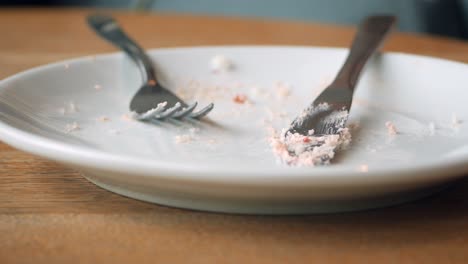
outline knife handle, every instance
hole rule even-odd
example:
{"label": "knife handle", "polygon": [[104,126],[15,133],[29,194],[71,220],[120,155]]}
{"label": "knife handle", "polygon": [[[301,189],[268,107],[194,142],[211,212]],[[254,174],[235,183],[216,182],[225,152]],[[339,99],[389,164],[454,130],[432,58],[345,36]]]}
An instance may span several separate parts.
{"label": "knife handle", "polygon": [[369,59],[379,48],[389,34],[396,23],[397,19],[395,16],[381,15],[383,16],[372,16],[368,17],[361,23],[346,60],[338,74],[334,82],[339,87],[345,87],[353,91],[359,79],[361,73],[366,63]]}

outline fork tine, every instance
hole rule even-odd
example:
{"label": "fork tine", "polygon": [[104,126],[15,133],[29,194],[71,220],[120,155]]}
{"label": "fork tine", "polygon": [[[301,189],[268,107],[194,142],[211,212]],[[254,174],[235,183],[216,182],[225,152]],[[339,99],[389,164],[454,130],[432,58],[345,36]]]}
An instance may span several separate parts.
{"label": "fork tine", "polygon": [[178,101],[174,106],[168,109],[161,114],[159,115],[154,116],[155,119],[163,119],[171,117],[171,116],[181,108],[182,108],[182,106]]}
{"label": "fork tine", "polygon": [[137,118],[139,120],[147,120],[152,118],[158,115],[163,112],[166,108],[164,107],[168,104],[165,102],[163,103],[158,104],[158,106],[145,113],[137,115],[136,119]]}
{"label": "fork tine", "polygon": [[209,113],[214,107],[214,105],[215,104],[211,103],[210,104],[201,110],[197,112],[193,113],[192,113],[188,116],[195,119],[199,119],[203,117]]}
{"label": "fork tine", "polygon": [[173,115],[172,114],[172,118],[177,119],[181,119],[192,113],[195,108],[196,107],[198,103],[196,102],[181,110]]}

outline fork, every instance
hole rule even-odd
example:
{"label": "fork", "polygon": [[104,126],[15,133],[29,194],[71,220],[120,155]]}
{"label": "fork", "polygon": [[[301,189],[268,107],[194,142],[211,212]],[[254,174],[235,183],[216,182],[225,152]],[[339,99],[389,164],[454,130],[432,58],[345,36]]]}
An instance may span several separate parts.
{"label": "fork", "polygon": [[[324,143],[323,137],[330,135],[339,135],[345,127],[351,107],[353,94],[361,73],[366,63],[369,59],[378,49],[390,32],[396,22],[396,17],[392,16],[370,16],[363,21],[359,27],[347,58],[344,64],[332,83],[297,117],[293,121],[284,136],[298,134],[304,136],[312,136],[319,139],[312,142],[316,142],[306,148],[310,151]],[[332,157],[326,156],[321,159],[322,164],[327,164]]]}
{"label": "fork", "polygon": [[109,16],[100,14],[94,14],[87,17],[87,21],[90,27],[100,36],[119,48],[126,53],[139,68],[142,78],[143,83],[130,102],[130,110],[137,113],[136,118],[140,120],[145,121],[169,119],[181,119],[186,118],[199,119],[208,114],[214,107],[213,102],[198,111],[194,111],[197,105],[197,101],[189,105],[170,91],[163,87],[157,79],[151,60],[140,46],[128,36],[113,18]]}

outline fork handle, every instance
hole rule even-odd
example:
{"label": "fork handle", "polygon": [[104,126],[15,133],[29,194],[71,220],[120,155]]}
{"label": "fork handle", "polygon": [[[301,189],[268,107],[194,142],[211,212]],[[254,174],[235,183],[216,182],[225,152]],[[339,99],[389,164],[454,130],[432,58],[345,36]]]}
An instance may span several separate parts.
{"label": "fork handle", "polygon": [[395,16],[389,16],[384,15],[380,16],[371,16],[365,19],[359,27],[347,58],[344,64],[338,74],[334,82],[337,87],[345,87],[351,90],[354,90],[364,66],[370,57],[378,50],[380,46],[391,31],[397,20]]}
{"label": "fork handle", "polygon": [[139,45],[129,37],[112,17],[99,14],[94,14],[87,17],[87,21],[91,28],[93,28],[97,34],[122,50],[131,58],[138,67],[142,75],[143,81],[145,83],[155,84],[157,80],[155,74],[155,72],[150,59]]}

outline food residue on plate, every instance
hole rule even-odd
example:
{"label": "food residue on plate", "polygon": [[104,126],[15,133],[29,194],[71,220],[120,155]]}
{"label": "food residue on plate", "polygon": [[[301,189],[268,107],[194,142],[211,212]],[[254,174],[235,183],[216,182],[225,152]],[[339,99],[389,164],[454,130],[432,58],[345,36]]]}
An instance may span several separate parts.
{"label": "food residue on plate", "polygon": [[213,57],[210,62],[211,68],[214,73],[220,73],[227,72],[233,69],[234,65],[233,65],[232,61],[223,55],[217,55]]}
{"label": "food residue on plate", "polygon": [[193,127],[188,129],[188,133],[187,134],[177,135],[174,138],[174,140],[176,144],[189,143],[195,140],[196,139],[196,135],[200,130],[199,128]]}
{"label": "food residue on plate", "polygon": [[77,122],[72,122],[74,123],[66,124],[65,129],[65,133],[71,133],[71,132],[79,130],[80,128]]}
{"label": "food residue on plate", "polygon": [[106,116],[101,116],[96,119],[100,122],[105,122],[110,121],[110,118]]}
{"label": "food residue on plate", "polygon": [[311,106],[304,110],[291,124],[292,128],[304,126],[303,124],[318,115],[325,113],[324,122],[328,124],[333,124],[332,130],[320,135],[315,134],[315,130],[310,130],[306,136],[298,133],[293,133],[285,130],[280,134],[276,133],[274,129],[269,129],[272,133],[269,139],[270,145],[274,154],[284,163],[294,166],[308,166],[325,165],[329,164],[331,159],[335,156],[335,152],[348,146],[351,141],[351,134],[349,128],[345,126],[349,113],[346,109],[332,111],[331,105],[327,103],[319,103],[321,104]]}
{"label": "food residue on plate", "polygon": [[186,134],[184,135],[178,135],[174,137],[174,140],[176,144],[187,143],[192,142],[194,139],[192,135]]}
{"label": "food residue on plate", "polygon": [[219,141],[215,139],[210,139],[206,140],[206,143],[209,145],[214,145],[219,143]]}
{"label": "food residue on plate", "polygon": [[245,104],[243,103],[247,102],[248,98],[245,94],[238,94],[233,97],[233,102],[237,103],[238,104]]}
{"label": "food residue on plate", "polygon": [[327,165],[334,156],[336,151],[347,147],[351,141],[351,135],[348,128],[342,128],[339,134],[327,135],[315,135],[313,130],[309,131],[309,135],[305,136],[297,133],[292,133],[284,131],[281,133],[277,133],[274,129],[270,129],[272,134],[269,138],[270,145],[274,154],[278,157],[280,161],[288,165],[295,166],[306,166]]}
{"label": "food residue on plate", "polygon": [[359,170],[360,172],[367,173],[369,170],[369,166],[366,164],[362,164],[361,166],[360,164]]}
{"label": "food residue on plate", "polygon": [[386,125],[388,135],[393,136],[397,135],[398,133],[398,131],[395,126],[393,122],[389,121],[388,120],[385,124],[385,127]]}
{"label": "food residue on plate", "polygon": [[133,121],[134,119],[133,117],[135,113],[131,113],[129,114],[123,114],[121,117],[122,120],[125,121]]}
{"label": "food residue on plate", "polygon": [[287,98],[291,95],[291,90],[290,85],[288,85],[280,81],[276,83],[276,95],[277,99],[281,100],[285,100]]}
{"label": "food residue on plate", "polygon": [[[199,100],[230,105],[225,110],[226,118],[246,113],[260,121],[257,128],[275,127],[268,140],[273,153],[283,163],[293,166],[313,166],[325,164],[329,164],[331,159],[335,156],[336,151],[347,147],[351,141],[351,130],[359,124],[351,123],[346,127],[339,120],[347,121],[348,111],[338,111],[329,117],[337,121],[337,127],[345,127],[336,134],[328,135],[318,135],[312,131],[307,135],[303,135],[296,133],[277,132],[281,127],[285,127],[287,121],[298,112],[287,112],[285,106],[308,99],[302,97],[295,89],[296,83],[291,84],[285,81],[268,81],[263,80],[258,83],[253,83],[250,79],[235,80],[233,75],[215,76],[211,75],[210,79],[196,80],[190,76],[180,78],[176,91],[184,100],[191,101]],[[173,136],[173,143],[178,144],[184,144],[196,141],[195,144],[206,145],[218,143],[218,138],[205,138],[192,128]],[[232,71],[234,66],[232,60],[222,55],[218,55],[211,58],[209,62],[212,70],[217,73]],[[123,120],[128,121],[149,119],[162,112],[166,109],[168,102],[163,102],[143,114],[131,113],[122,116]],[[322,103],[302,112],[295,121],[297,126],[306,121],[313,111],[328,111],[331,106],[326,103]],[[385,124],[386,130],[384,131],[381,123],[377,134],[382,137],[382,131],[393,137],[400,133],[393,122],[387,120]],[[77,106],[72,100],[57,111],[63,115],[80,111]],[[66,125],[65,132],[69,133],[81,129],[76,121]],[[451,117],[450,123],[454,129],[462,123],[454,112]],[[425,130],[431,135],[435,135],[436,127],[434,123],[429,122]],[[97,79],[95,83],[88,84],[88,90],[90,86],[97,90],[101,90],[102,86]],[[356,167],[362,172],[368,172],[368,165],[358,163]],[[98,122],[106,122],[111,120],[107,116],[94,116]],[[321,91],[331,81],[323,79],[319,86]],[[120,130],[112,129],[106,131],[112,134],[119,134]],[[369,152],[377,152],[375,146],[371,146]],[[444,128],[450,127],[446,122]],[[397,123],[404,127],[404,123]],[[112,120],[120,118],[116,116]],[[439,132],[443,130],[441,125]],[[255,101],[255,105],[250,103]]]}

